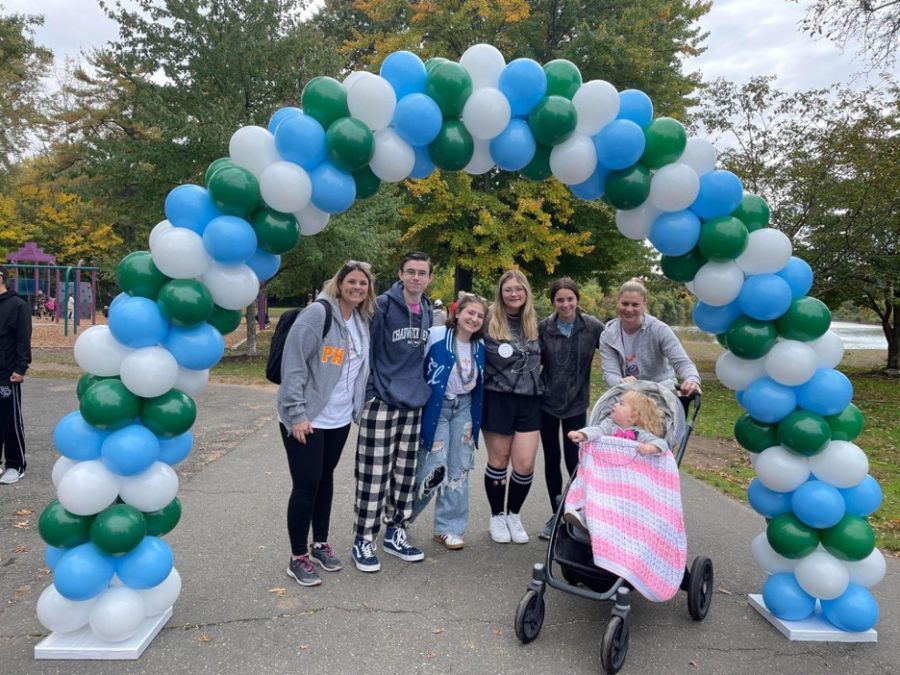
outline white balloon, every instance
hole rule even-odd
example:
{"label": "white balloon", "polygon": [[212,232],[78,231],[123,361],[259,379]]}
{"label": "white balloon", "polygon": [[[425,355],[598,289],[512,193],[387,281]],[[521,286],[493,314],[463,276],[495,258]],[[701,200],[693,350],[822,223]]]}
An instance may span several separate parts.
{"label": "white balloon", "polygon": [[277,211],[284,213],[291,213],[301,210],[309,203],[312,192],[311,181],[306,171],[301,167],[291,162],[283,161],[278,161],[269,165],[262,171],[259,182],[261,196],[268,206]]}
{"label": "white balloon", "polygon": [[687,140],[686,146],[678,161],[691,167],[697,174],[701,176],[714,170],[715,169],[717,154],[715,148],[709,141],[703,138],[693,137]]}
{"label": "white balloon", "polygon": [[769,544],[765,531],[755,537],[751,544],[751,556],[759,567],[768,574],[774,574],[788,572],[792,572],[797,564],[797,560],[789,559],[780,555]]}
{"label": "white balloon", "polygon": [[804,343],[812,348],[816,355],[816,362],[818,367],[823,368],[834,368],[839,364],[843,357],[844,353],[844,345],[842,340],[838,334],[829,329],[824,335],[817,339]]}
{"label": "white balloon", "polygon": [[757,462],[759,455],[758,453],[748,453],[751,465],[754,469],[755,471]]}
{"label": "white balloon", "polygon": [[192,230],[179,227],[163,232],[156,237],[150,248],[152,260],[162,273],[175,279],[192,279],[202,275],[210,264],[210,260],[204,246],[202,237]]}
{"label": "white balloon", "polygon": [[692,281],[688,281],[684,283],[685,288],[693,295],[696,297],[695,287],[694,286],[694,282]]}
{"label": "white balloon", "polygon": [[71,468],[61,477],[57,491],[57,498],[64,509],[76,515],[86,516],[98,513],[114,503],[119,494],[120,478],[108,470],[102,461],[98,460],[81,461]]}
{"label": "white balloon", "polygon": [[703,302],[711,306],[722,306],[728,304],[737,298],[743,285],[744,277],[743,272],[733,260],[725,262],[707,262],[698,270],[693,281],[696,296]]}
{"label": "white balloon", "polygon": [[474,148],[473,155],[469,163],[463,170],[468,173],[474,175],[484,174],[495,166],[489,150],[490,143],[486,140],[474,139]]}
{"label": "white balloon", "polygon": [[597,133],[608,123],[615,119],[619,111],[620,101],[618,92],[612,84],[603,80],[592,80],[581,85],[572,98],[572,102],[577,114],[577,121],[576,132],[591,136]]}
{"label": "white balloon", "polygon": [[809,464],[813,474],[816,478],[839,488],[850,488],[860,483],[868,473],[869,463],[866,454],[856,445],[847,441],[833,440],[826,445],[825,449],[809,458]]}
{"label": "white balloon", "polygon": [[877,584],[883,579],[886,573],[886,561],[884,555],[876,548],[864,559],[857,561],[844,561],[844,564],[848,571],[850,583],[851,582],[868,588]]}
{"label": "white balloon", "polygon": [[473,90],[489,87],[496,88],[499,82],[500,75],[506,64],[505,59],[501,52],[494,46],[482,43],[470,46],[460,58],[459,63],[469,74],[473,85]]}
{"label": "white balloon", "polygon": [[257,126],[246,126],[237,130],[232,136],[229,143],[229,154],[233,162],[238,166],[245,168],[259,178],[266,167],[281,159],[276,149],[274,137],[267,129]]}
{"label": "white balloon", "polygon": [[309,205],[299,212],[295,213],[294,215],[298,222],[302,236],[310,236],[320,233],[327,225],[330,218],[330,214],[317,208],[314,204],[310,203]]}
{"label": "white balloon", "polygon": [[168,391],[174,386],[177,379],[179,366],[174,356],[164,348],[158,345],[134,350],[122,361],[120,372],[122,381],[128,390],[140,397],[150,398],[162,395]]}
{"label": "white balloon", "polygon": [[699,178],[694,169],[685,164],[679,162],[666,165],[656,171],[652,178],[650,191],[648,199],[661,211],[670,212],[680,211],[689,207],[696,198],[699,192]]}
{"label": "white balloon", "polygon": [[759,479],[765,487],[777,492],[791,492],[808,480],[810,473],[810,462],[806,457],[792,452],[780,445],[765,449],[757,458],[755,467]]}
{"label": "white balloon", "polygon": [[202,276],[202,282],[210,292],[215,303],[224,309],[235,310],[243,309],[255,300],[259,292],[259,281],[252,269],[245,264],[227,265],[211,262],[207,270]]}
{"label": "white balloon", "polygon": [[586,181],[593,173],[597,166],[596,146],[591,138],[587,135],[575,133],[568,139],[551,150],[549,161],[551,171],[556,178],[565,185],[575,185]]}
{"label": "white balloon", "polygon": [[374,74],[367,71],[353,71],[346,76],[342,83],[346,91],[349,93],[350,89],[358,82],[365,78],[375,76]]}
{"label": "white balloon", "polygon": [[499,90],[495,88],[482,88],[473,92],[467,100],[462,111],[461,120],[467,129],[475,139],[492,139],[499,135],[509,124],[511,117],[511,110],[509,102],[505,95]]}
{"label": "white balloon", "polygon": [[97,598],[81,601],[72,601],[62,596],[52,583],[41,594],[36,605],[37,618],[43,626],[52,632],[64,633],[80,629],[88,623],[89,614]]}
{"label": "white balloon", "polygon": [[775,381],[787,386],[798,386],[809,380],[814,374],[817,367],[816,353],[807,343],[795,340],[781,340],[775,344],[764,358],[766,373]]}
{"label": "white balloon", "polygon": [[409,176],[415,166],[415,153],[412,147],[403,140],[391,127],[379,130],[374,133],[374,141],[375,149],[373,157],[369,165],[371,170],[377,177],[386,182],[397,182]]}
{"label": "white balloon", "polygon": [[182,581],[180,575],[174,567],[173,567],[166,579],[158,585],[147,589],[138,591],[145,603],[145,614],[147,617],[159,615],[173,605],[179,596],[182,588]]}
{"label": "white balloon", "polygon": [[743,391],[755,380],[765,375],[765,359],[741,359],[729,351],[725,351],[717,358],[715,369],[717,377],[724,386],[734,391]]}
{"label": "white balloon", "polygon": [[817,550],[799,560],[795,568],[794,573],[800,587],[809,594],[821,600],[828,600],[836,598],[845,592],[849,583],[849,574],[847,568],[837,559],[828,552]]}
{"label": "white balloon", "polygon": [[374,131],[387,127],[391,122],[397,102],[396,94],[388,81],[378,75],[368,74],[370,76],[357,78],[348,89],[347,104],[351,116],[360,119]]}
{"label": "white balloon", "polygon": [[76,461],[64,456],[60,456],[54,464],[51,475],[51,479],[55,487],[58,487],[61,480],[67,471],[77,464],[77,461]]}
{"label": "white balloon", "polygon": [[763,228],[750,233],[747,248],[734,260],[746,274],[764,274],[777,272],[786,266],[792,256],[792,245],[790,239],[783,233],[778,230],[770,228]]}
{"label": "white balloon", "polygon": [[209,369],[199,370],[194,370],[179,368],[173,388],[177,389],[191,396],[195,396],[205,389],[209,380]]}
{"label": "white balloon", "polygon": [[154,240],[161,234],[167,231],[172,229],[174,226],[167,220],[160,221],[151,231],[148,238],[148,242],[149,246],[153,246]]}
{"label": "white balloon", "polygon": [[656,218],[661,214],[660,210],[647,200],[642,205],[635,209],[627,210],[617,210],[616,215],[616,225],[621,234],[629,239],[638,240],[648,239],[650,233],[651,227]]}
{"label": "white balloon", "polygon": [[77,364],[85,371],[93,375],[108,377],[118,375],[122,361],[133,350],[115,340],[107,325],[98,325],[87,328],[76,340],[73,352]]}
{"label": "white balloon", "polygon": [[146,616],[146,610],[143,599],[138,592],[126,586],[108,588],[105,592],[98,597],[89,614],[89,622],[94,633],[98,637],[109,642],[120,642],[128,639],[136,632],[143,622]]}
{"label": "white balloon", "polygon": [[135,475],[122,477],[119,495],[124,502],[144,512],[149,512],[161,509],[170,503],[177,493],[179,482],[177,474],[169,465],[162,462],[156,461],[147,470]]}

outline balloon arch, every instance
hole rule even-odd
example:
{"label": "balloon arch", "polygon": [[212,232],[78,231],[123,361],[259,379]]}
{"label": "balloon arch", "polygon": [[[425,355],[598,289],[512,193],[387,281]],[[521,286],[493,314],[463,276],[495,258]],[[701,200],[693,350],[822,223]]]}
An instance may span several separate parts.
{"label": "balloon arch", "polygon": [[813,281],[810,266],[792,254],[791,240],[768,224],[769,210],[762,198],[745,192],[735,174],[715,168],[716,152],[707,140],[690,138],[677,120],[654,116],[651,100],[639,90],[618,91],[604,80],[583,82],[576,65],[561,59],[543,65],[525,57],[507,63],[498,49],[481,43],[468,49],[458,63],[399,51],[387,56],[378,75],[356,70],[343,81],[317,76],[302,89],[301,108],[276,110],[267,127],[242,127],[230,138],[229,155],[210,164],[204,186],[180,185],[165,198],[165,218],[149,235],[149,251],[132,252],[119,263],[116,276],[123,291],[110,306],[109,325],[89,328],[76,341],[74,356],[85,373],[78,384],[79,409],[60,419],[53,440],[60,455],[51,474],[59,496],[41,514],[39,527],[54,580],[37,601],[37,615],[46,628],[59,634],[89,626],[96,637],[113,642],[129,639],[147,618],[166,612],[179,596],[181,581],[164,535],[176,526],[181,510],[174,466],[191,452],[196,395],[224,352],[223,336],[238,327],[242,313],[302,235],[313,235],[325,228],[330,216],[377,192],[380,183],[427,177],[436,169],[481,174],[498,167],[539,181],[555,176],[582,200],[605,198],[617,209],[616,223],[624,237],[649,240],[662,253],[661,271],[696,295],[693,320],[727,347],[716,364],[716,374],[747,412],[735,422],[735,438],[750,454],[757,473],[748,490],[750,505],[770,522],[750,546],[754,560],[769,575],[762,594],[771,613],[787,621],[809,617],[819,605],[826,619],[843,631],[865,631],[877,623],[878,607],[868,588],[882,579],[886,566],[866,518],[878,507],[882,495],[863,451],[852,442],[864,424],[847,377],[835,369],[843,354],[842,342],[830,329],[830,313],[822,302],[806,295]]}

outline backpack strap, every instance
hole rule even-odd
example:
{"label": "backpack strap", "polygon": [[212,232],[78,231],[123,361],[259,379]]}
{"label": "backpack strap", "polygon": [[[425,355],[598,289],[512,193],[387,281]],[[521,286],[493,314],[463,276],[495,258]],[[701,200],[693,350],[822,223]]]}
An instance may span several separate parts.
{"label": "backpack strap", "polygon": [[332,316],[333,310],[330,302],[324,298],[320,298],[315,301],[322,305],[325,311],[325,318],[323,326],[322,337],[323,341],[329,330],[330,330],[333,318]]}

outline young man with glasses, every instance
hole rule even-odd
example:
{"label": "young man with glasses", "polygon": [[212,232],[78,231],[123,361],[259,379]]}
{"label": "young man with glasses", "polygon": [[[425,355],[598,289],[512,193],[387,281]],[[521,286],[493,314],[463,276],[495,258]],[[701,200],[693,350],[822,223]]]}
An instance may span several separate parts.
{"label": "young man with glasses", "polygon": [[422,551],[410,545],[404,528],[411,516],[413,507],[421,409],[429,399],[431,391],[424,376],[424,362],[432,313],[431,303],[423,294],[433,278],[431,260],[425,253],[411,252],[403,256],[399,270],[399,281],[376,299],[376,311],[371,323],[371,346],[370,369],[365,405],[361,414],[356,468],[355,537],[351,554],[358,569],[365,572],[377,572],[380,568],[375,541],[383,519],[387,523],[383,550],[406,561],[415,562],[425,559]]}

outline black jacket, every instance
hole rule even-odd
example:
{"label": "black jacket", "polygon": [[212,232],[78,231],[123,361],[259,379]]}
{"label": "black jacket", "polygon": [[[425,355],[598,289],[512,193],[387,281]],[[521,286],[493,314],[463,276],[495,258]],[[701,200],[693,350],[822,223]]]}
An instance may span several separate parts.
{"label": "black jacket", "polygon": [[567,337],[557,328],[555,313],[539,323],[542,368],[541,375],[543,385],[542,410],[558,418],[568,418],[585,412],[589,404],[591,367],[594,354],[599,346],[599,339],[605,325],[592,316],[577,312],[571,337]]}
{"label": "black jacket", "polygon": [[25,375],[31,360],[31,315],[27,302],[20,297],[12,289],[0,294],[0,384],[10,384],[10,377],[13,372]]}

